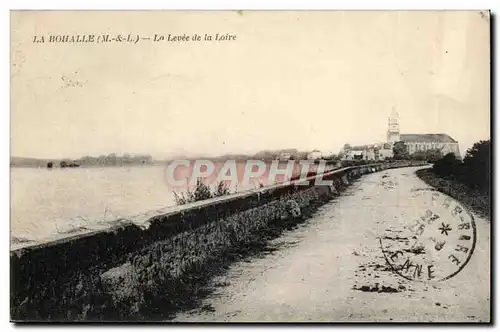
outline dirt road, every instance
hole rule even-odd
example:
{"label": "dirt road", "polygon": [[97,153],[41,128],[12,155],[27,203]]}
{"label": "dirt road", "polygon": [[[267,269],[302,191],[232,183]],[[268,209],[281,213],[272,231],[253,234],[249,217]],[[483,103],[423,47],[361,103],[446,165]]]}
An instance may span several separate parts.
{"label": "dirt road", "polygon": [[[321,208],[310,220],[298,229],[289,232],[276,241],[284,246],[278,252],[233,265],[226,275],[215,280],[216,292],[206,300],[202,309],[179,314],[175,321],[250,322],[353,322],[357,321],[400,322],[487,322],[490,318],[490,226],[488,221],[473,215],[473,222],[467,211],[456,211],[458,203],[433,190],[414,174],[416,168],[401,168],[365,175],[339,197]],[[473,225],[475,220],[476,230],[463,224]]]}

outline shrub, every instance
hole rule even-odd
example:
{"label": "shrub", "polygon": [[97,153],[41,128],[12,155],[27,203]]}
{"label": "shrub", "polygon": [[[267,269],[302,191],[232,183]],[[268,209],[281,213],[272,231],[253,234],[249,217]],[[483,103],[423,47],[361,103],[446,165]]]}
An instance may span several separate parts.
{"label": "shrub", "polygon": [[394,143],[393,148],[393,159],[398,160],[402,160],[407,159],[409,158],[409,154],[408,149],[406,145],[403,141],[399,141],[399,142]]}
{"label": "shrub", "polygon": [[436,175],[443,177],[451,177],[461,182],[471,188],[480,190],[484,193],[490,193],[491,163],[491,151],[490,140],[475,143],[472,148],[468,149],[463,161],[457,160],[454,154],[450,153],[434,163],[433,170]]}
{"label": "shrub", "polygon": [[419,160],[426,161],[430,163],[434,163],[439,160],[443,158],[443,156],[440,150],[438,149],[430,149],[432,150],[421,151],[417,151],[409,157],[413,160]]}
{"label": "shrub", "polygon": [[426,152],[426,160],[430,163],[434,163],[439,160],[442,159],[443,155],[440,149],[432,149],[427,151]]}
{"label": "shrub", "polygon": [[340,162],[340,166],[342,167],[359,166],[369,164],[375,161],[369,161],[361,159],[362,160],[343,160]]}
{"label": "shrub", "polygon": [[480,141],[474,144],[472,148],[468,149],[463,161],[464,169],[463,179],[466,184],[470,186],[481,190],[484,192],[490,192],[491,164],[491,149],[490,140],[486,141]]}
{"label": "shrub", "polygon": [[231,194],[229,187],[222,181],[221,181],[219,183],[218,181],[215,191],[213,192],[213,196],[215,197],[219,197],[224,196]]}
{"label": "shrub", "polygon": [[195,188],[193,191],[188,188],[186,192],[179,194],[174,191],[174,198],[177,205],[182,205],[194,202],[227,195],[231,194],[229,187],[222,181],[218,182],[214,191],[212,192],[209,186],[203,182],[201,178],[198,178],[196,184]]}
{"label": "shrub", "polygon": [[449,153],[442,158],[434,163],[433,167],[433,171],[438,175],[444,177],[459,177],[459,175],[462,171],[463,166],[461,161],[456,158],[455,154]]}

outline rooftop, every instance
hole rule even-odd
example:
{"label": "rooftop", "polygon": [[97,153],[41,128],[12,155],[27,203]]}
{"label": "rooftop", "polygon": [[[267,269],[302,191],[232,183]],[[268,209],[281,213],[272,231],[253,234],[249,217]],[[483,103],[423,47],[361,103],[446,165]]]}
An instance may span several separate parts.
{"label": "rooftop", "polygon": [[424,143],[428,142],[451,143],[458,143],[453,138],[446,134],[401,134],[400,136],[400,140],[406,142],[415,142]]}

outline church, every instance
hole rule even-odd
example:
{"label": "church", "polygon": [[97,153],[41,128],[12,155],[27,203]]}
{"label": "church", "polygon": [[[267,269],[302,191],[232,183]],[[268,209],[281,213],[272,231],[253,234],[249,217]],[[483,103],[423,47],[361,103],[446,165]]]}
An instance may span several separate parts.
{"label": "church", "polygon": [[443,133],[415,134],[400,134],[399,121],[399,114],[393,110],[389,118],[387,137],[387,142],[391,144],[391,146],[396,142],[400,141],[404,142],[410,155],[414,154],[415,152],[431,150],[437,149],[440,150],[443,156],[449,153],[453,153],[458,158],[460,158],[459,143],[447,134]]}
{"label": "church", "polygon": [[400,134],[400,129],[399,114],[393,110],[389,117],[387,134],[385,143],[381,143],[352,147],[346,144],[343,151],[344,159],[349,160],[357,159],[370,160],[381,160],[393,157],[393,147],[394,143],[401,141],[407,146],[408,152],[411,155],[417,152],[437,149],[440,150],[443,156],[449,153],[454,153],[457,158],[460,158],[460,152],[458,142],[447,134],[441,133],[417,134]]}

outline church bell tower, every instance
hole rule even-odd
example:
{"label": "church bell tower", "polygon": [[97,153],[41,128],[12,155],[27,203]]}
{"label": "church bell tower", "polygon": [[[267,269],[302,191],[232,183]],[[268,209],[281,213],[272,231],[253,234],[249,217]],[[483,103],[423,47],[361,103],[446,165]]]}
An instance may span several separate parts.
{"label": "church bell tower", "polygon": [[399,115],[393,108],[388,120],[387,142],[392,143],[394,143],[400,141],[400,134],[399,119]]}

